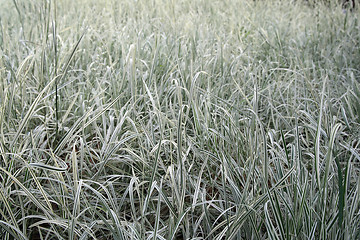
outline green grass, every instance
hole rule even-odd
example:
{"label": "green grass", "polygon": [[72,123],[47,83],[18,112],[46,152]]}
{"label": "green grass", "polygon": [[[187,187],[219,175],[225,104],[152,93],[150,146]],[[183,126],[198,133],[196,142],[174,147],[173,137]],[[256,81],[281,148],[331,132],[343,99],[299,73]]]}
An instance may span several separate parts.
{"label": "green grass", "polygon": [[359,9],[344,13],[340,6],[311,5],[298,1],[184,0],[119,1],[71,0],[46,1],[0,0],[0,167],[0,239],[7,239],[219,239],[360,239],[360,38]]}

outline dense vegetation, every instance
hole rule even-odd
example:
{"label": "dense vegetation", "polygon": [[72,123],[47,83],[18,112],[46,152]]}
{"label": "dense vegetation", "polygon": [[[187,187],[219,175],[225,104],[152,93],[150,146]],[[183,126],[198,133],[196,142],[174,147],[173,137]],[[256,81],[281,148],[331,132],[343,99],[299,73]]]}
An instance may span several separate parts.
{"label": "dense vegetation", "polygon": [[359,10],[344,12],[339,5],[307,4],[302,1],[182,0],[116,1],[72,0],[0,0],[0,183],[0,239],[283,239],[360,239],[360,37]]}

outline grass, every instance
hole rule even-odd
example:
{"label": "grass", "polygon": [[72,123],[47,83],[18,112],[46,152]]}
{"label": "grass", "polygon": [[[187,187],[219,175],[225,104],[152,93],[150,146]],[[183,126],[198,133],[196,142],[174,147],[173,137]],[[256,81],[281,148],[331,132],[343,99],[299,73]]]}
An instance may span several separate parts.
{"label": "grass", "polygon": [[243,1],[239,0],[189,1],[123,1],[67,0],[45,1],[1,0],[0,17],[0,239],[283,239],[360,239],[360,30],[358,9],[344,13],[340,6],[308,5],[301,1]]}

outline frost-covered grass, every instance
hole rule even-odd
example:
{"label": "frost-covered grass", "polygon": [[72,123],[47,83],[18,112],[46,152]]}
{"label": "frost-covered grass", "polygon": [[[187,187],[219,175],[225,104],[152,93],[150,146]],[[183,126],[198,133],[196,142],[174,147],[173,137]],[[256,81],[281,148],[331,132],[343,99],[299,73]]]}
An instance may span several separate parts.
{"label": "frost-covered grass", "polygon": [[325,7],[320,4],[310,7],[301,1],[184,0],[178,1],[153,0],[143,1],[53,0],[0,0],[0,239],[283,239],[360,239],[360,37],[359,10],[345,14],[339,6]]}

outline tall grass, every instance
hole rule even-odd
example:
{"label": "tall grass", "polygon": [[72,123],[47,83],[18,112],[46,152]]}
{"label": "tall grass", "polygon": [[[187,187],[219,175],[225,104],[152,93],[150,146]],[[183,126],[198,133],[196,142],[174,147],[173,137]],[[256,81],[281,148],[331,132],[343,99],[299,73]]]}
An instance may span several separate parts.
{"label": "tall grass", "polygon": [[344,13],[340,6],[307,5],[299,1],[243,1],[239,0],[189,1],[123,1],[67,0],[45,1],[1,0],[0,16],[0,239],[356,239],[360,238],[360,150],[360,30],[358,10]]}

